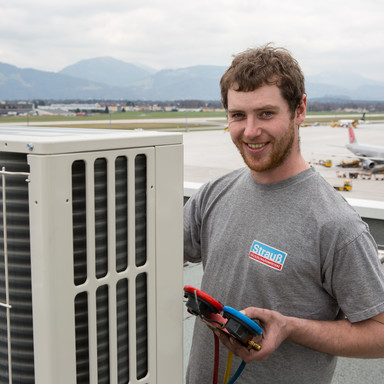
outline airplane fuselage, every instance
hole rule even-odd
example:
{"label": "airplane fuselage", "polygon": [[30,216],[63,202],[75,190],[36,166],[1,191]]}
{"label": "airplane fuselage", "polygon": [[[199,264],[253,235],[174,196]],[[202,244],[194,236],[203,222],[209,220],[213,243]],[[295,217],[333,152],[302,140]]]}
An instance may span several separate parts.
{"label": "airplane fuselage", "polygon": [[384,158],[384,147],[378,146],[359,144],[354,143],[356,144],[346,144],[346,148],[358,156],[368,157],[379,158]]}

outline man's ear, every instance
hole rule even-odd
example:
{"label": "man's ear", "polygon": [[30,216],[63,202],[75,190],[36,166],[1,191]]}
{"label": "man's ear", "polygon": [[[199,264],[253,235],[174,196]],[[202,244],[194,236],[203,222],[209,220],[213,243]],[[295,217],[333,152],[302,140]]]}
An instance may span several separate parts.
{"label": "man's ear", "polygon": [[300,125],[305,119],[306,115],[307,102],[307,98],[306,94],[303,94],[302,98],[298,107],[297,108],[295,113],[296,123]]}

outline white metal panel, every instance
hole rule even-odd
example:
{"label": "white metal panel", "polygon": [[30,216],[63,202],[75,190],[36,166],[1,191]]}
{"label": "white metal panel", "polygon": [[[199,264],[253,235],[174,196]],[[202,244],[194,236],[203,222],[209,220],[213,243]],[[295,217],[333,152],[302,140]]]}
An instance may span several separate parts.
{"label": "white metal panel", "polygon": [[[80,292],[87,291],[89,308],[90,374],[91,383],[97,383],[97,333],[95,321],[96,315],[95,293],[98,287],[107,284],[111,289],[109,297],[113,298],[114,288],[118,280],[125,276],[129,279],[130,304],[135,302],[135,275],[146,272],[148,276],[148,318],[156,319],[155,304],[155,248],[154,163],[153,148],[143,150],[133,149],[117,152],[112,151],[58,156],[29,156],[29,162],[31,167],[30,188],[32,278],[34,301],[34,338],[36,354],[36,383],[75,383],[75,370],[74,298]],[[118,274],[114,269],[115,261],[113,256],[115,247],[114,225],[109,225],[109,267],[108,275],[98,280],[95,276],[95,243],[93,201],[94,180],[87,176],[87,273],[88,277],[86,283],[75,287],[73,280],[73,251],[71,189],[71,164],[78,159],[86,161],[89,176],[93,174],[92,166],[96,158],[107,157],[109,166],[113,166],[113,159],[120,155],[126,155],[132,161],[137,153],[146,155],[148,159],[148,252],[148,261],[144,266],[136,268],[134,257],[134,221],[131,217],[129,237],[130,237],[129,267],[127,271]],[[135,351],[135,310],[130,312],[130,350]],[[111,369],[116,366],[116,337],[110,339]],[[109,188],[109,222],[114,224],[114,210],[112,204],[114,197],[113,188]],[[156,372],[156,352],[154,347],[149,349],[149,362],[151,371]],[[129,183],[130,209],[133,210],[134,184]],[[156,338],[156,327],[148,327],[148,340]],[[134,375],[136,363],[134,353],[131,353],[130,370]],[[110,335],[116,335],[115,321],[110,321]],[[129,167],[129,179],[134,180],[134,169]],[[113,307],[109,314],[113,316],[116,311]],[[111,307],[115,305],[112,299],[109,303]]]}
{"label": "white metal panel", "polygon": [[[170,329],[161,325],[166,324],[165,316],[170,316],[170,325],[179,320],[178,327],[172,326],[172,340],[177,339],[178,346],[177,357],[181,356],[181,335],[182,317],[172,317],[173,307],[168,307],[168,291],[160,295],[156,275],[161,283],[165,281],[155,269],[157,256],[157,267],[165,273],[173,256],[169,241],[166,249],[155,249],[155,222],[164,228],[157,238],[167,235],[169,218],[155,215],[156,203],[155,198],[156,186],[153,148],[114,151],[57,156],[28,156],[31,168],[30,197],[31,219],[32,275],[34,302],[34,338],[36,354],[36,383],[75,383],[76,365],[75,359],[74,308],[74,297],[81,291],[86,291],[88,296],[89,320],[90,383],[97,383],[97,329],[94,321],[96,314],[95,293],[98,287],[107,284],[110,290],[109,295],[110,317],[116,313],[115,290],[117,281],[126,276],[129,282],[129,303],[135,303],[135,276],[140,273],[148,273],[148,318],[151,322],[148,328],[148,375],[141,380],[129,382],[156,383],[157,377],[171,372],[168,361],[162,372],[157,375],[156,346],[160,344],[167,348],[171,347],[164,340],[154,343],[157,337],[170,333]],[[147,188],[148,202],[148,230],[147,235],[148,259],[144,266],[136,267],[134,257],[134,218],[130,214],[129,231],[129,268],[124,273],[117,273],[114,269],[115,229],[114,225],[108,225],[109,270],[108,275],[99,279],[95,278],[94,219],[93,209],[94,205],[93,195],[94,183],[91,177],[87,177],[87,217],[88,279],[83,285],[75,286],[73,282],[73,265],[71,185],[71,165],[75,159],[85,160],[88,168],[92,168],[95,159],[101,157],[109,158],[108,167],[113,169],[113,159],[120,155],[127,155],[130,160],[138,153],[146,155],[148,160],[148,184]],[[129,310],[130,367],[131,377],[135,378],[136,364],[134,351],[136,347],[135,310]],[[117,382],[116,367],[116,324],[112,318],[110,324],[110,355],[111,383]],[[108,222],[114,223],[114,190],[109,185],[108,194]],[[134,184],[128,185],[130,198],[129,209],[133,211]],[[172,366],[174,384],[181,382],[174,360]],[[173,282],[172,306],[176,304],[175,287]],[[133,168],[129,167],[128,179],[134,180]],[[163,191],[166,195],[165,181],[158,179]],[[181,289],[182,269],[176,278]],[[165,195],[157,203],[162,207]],[[180,215],[175,222],[180,224]],[[166,306],[171,312],[165,312]],[[163,382],[172,383],[169,379]]]}
{"label": "white metal panel", "polygon": [[362,217],[375,219],[384,220],[384,201],[378,201],[358,199],[346,198],[346,199],[355,209]]}
{"label": "white metal panel", "polygon": [[[157,355],[159,384],[178,384],[182,383],[183,352],[183,347],[183,291],[176,288],[183,285],[183,198],[183,146],[156,147],[156,228],[156,249],[157,261],[156,265],[157,283]],[[169,361],[173,362],[175,368],[169,369]]]}
{"label": "white metal panel", "polygon": [[76,382],[75,358],[74,315],[74,305],[72,251],[72,224],[71,201],[70,166],[60,157],[34,157],[29,158],[30,170],[30,195],[31,257],[33,308],[35,362],[35,373],[36,383],[47,383],[56,380],[59,384],[65,377],[68,383]]}
{"label": "white metal panel", "polygon": [[15,152],[39,154],[53,154],[108,150],[114,149],[131,148],[174,144],[178,144],[182,143],[182,134],[176,133],[149,131],[99,129],[71,128],[37,127],[0,126],[0,150],[7,152]]}

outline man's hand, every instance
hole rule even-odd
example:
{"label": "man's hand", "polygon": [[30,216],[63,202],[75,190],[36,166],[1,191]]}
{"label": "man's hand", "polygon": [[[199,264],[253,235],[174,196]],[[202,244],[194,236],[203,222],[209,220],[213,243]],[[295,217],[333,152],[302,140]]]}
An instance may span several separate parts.
{"label": "man's hand", "polygon": [[288,336],[287,319],[288,318],[277,312],[269,310],[251,307],[245,309],[241,312],[250,318],[258,320],[263,330],[263,335],[254,339],[254,341],[262,347],[260,351],[249,349],[232,337],[223,332],[215,331],[216,335],[220,338],[221,342],[236,355],[243,359],[247,363],[253,361],[257,361],[261,362],[266,360],[279,346]]}

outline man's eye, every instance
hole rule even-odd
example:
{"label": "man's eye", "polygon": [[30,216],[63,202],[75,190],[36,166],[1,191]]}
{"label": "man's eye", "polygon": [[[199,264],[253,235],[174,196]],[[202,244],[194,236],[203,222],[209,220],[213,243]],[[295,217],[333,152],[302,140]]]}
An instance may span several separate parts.
{"label": "man's eye", "polygon": [[262,111],[261,117],[265,119],[269,119],[273,116],[273,112],[268,111],[264,111],[263,113]]}
{"label": "man's eye", "polygon": [[243,118],[244,118],[244,114],[240,113],[233,113],[232,115],[231,113],[231,118],[235,120],[239,120]]}

